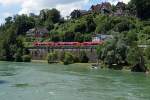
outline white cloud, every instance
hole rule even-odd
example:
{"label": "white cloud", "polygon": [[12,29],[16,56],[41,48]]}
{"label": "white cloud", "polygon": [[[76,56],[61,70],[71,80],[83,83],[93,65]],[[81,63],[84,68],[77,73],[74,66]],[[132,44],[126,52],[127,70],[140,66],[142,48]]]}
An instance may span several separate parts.
{"label": "white cloud", "polygon": [[23,8],[19,11],[19,14],[26,13],[32,13],[30,12],[38,13],[39,11],[40,10],[46,8],[56,8],[62,12],[60,13],[64,16],[68,15],[72,10],[77,9],[81,9],[83,6],[84,5],[89,2],[87,1],[89,0],[75,0],[77,1],[71,0],[60,0],[62,1],[58,0],[25,0],[27,1],[23,2],[21,7]]}
{"label": "white cloud", "polygon": [[[8,6],[10,7],[14,5],[19,5],[21,9],[18,12],[18,14],[23,14],[23,13],[25,14],[34,13],[38,14],[41,9],[50,8],[58,8],[56,9],[60,10],[62,15],[65,16],[69,15],[71,11],[73,11],[75,9],[83,9],[83,7],[91,5],[91,1],[89,0],[0,0],[0,5],[1,5],[7,8]],[[1,18],[7,17],[9,15],[13,15],[11,11],[11,14],[7,12],[7,13],[1,11],[0,14]],[[122,1],[126,3],[127,3],[131,0],[106,0],[113,3],[119,2],[117,1]],[[103,1],[105,0],[100,0]]]}
{"label": "white cloud", "polygon": [[8,6],[6,5],[18,4],[16,3],[20,3],[24,0],[0,0],[0,4]]}
{"label": "white cloud", "polygon": [[[60,12],[61,10],[61,13],[64,17],[69,15],[74,9],[82,9],[83,8],[83,4],[84,5],[89,1],[86,0],[84,1],[82,1],[68,4],[61,5],[61,4],[56,6],[56,7]],[[69,9],[68,10],[68,8],[69,8]]]}
{"label": "white cloud", "polygon": [[127,4],[127,3],[131,1],[129,0],[120,0]]}
{"label": "white cloud", "polygon": [[[91,0],[22,0],[21,5],[21,11],[20,9],[19,14],[26,13],[35,12],[33,13],[38,13],[39,11],[40,10],[46,8],[56,8],[62,12],[60,13],[64,16],[68,15],[73,9],[82,9],[84,5],[89,4],[87,3]],[[114,3],[115,3],[119,1],[121,1],[127,3],[131,0],[107,0]],[[15,0],[19,2],[21,0]],[[11,0],[6,0],[9,1]]]}
{"label": "white cloud", "polygon": [[[113,4],[117,4],[119,2],[123,2],[127,4],[130,0],[106,0],[112,3]],[[103,0],[103,1],[104,1],[105,0]]]}

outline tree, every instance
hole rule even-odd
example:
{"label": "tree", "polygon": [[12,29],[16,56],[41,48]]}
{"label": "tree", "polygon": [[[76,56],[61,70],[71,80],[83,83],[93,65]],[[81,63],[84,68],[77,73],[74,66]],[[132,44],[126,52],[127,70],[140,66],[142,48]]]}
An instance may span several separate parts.
{"label": "tree", "polygon": [[31,56],[29,55],[23,55],[22,58],[23,62],[31,62]]}
{"label": "tree", "polygon": [[[14,61],[15,59],[15,54],[17,58],[18,54],[20,56],[22,56],[22,50],[24,47],[24,46],[21,39],[17,37],[16,33],[16,29],[14,25],[13,25],[8,29],[7,30],[4,34],[3,32],[1,47],[0,53],[1,55],[1,59],[8,61]],[[18,51],[19,53],[16,52]]]}
{"label": "tree", "polygon": [[16,31],[17,35],[23,35],[30,29],[35,27],[35,20],[31,17],[27,17],[29,16],[22,14],[24,15],[17,15],[14,19],[14,24],[15,22],[14,26],[15,25],[17,29]]}
{"label": "tree", "polygon": [[92,16],[87,16],[86,19],[86,32],[88,32],[88,33],[92,32],[96,29],[96,25],[94,21]]}
{"label": "tree", "polygon": [[137,47],[130,47],[130,48],[127,55],[127,60],[130,65],[131,63],[132,68],[131,66],[131,71],[136,72],[146,72],[147,70],[146,66],[145,65],[145,60],[143,56],[143,52]]}
{"label": "tree", "polygon": [[47,28],[50,32],[53,28],[54,30],[54,25],[50,23],[50,24],[47,25]]}
{"label": "tree", "polygon": [[21,53],[23,53],[21,48],[20,47],[14,55],[14,58],[16,62],[22,62],[23,61],[22,56],[23,54]]}
{"label": "tree", "polygon": [[74,63],[74,56],[70,53],[66,52],[68,53],[65,53],[65,57],[63,61],[64,65],[66,65]]}
{"label": "tree", "polygon": [[57,62],[58,58],[58,54],[55,52],[53,53],[49,53],[47,57],[48,63],[53,63]]}
{"label": "tree", "polygon": [[79,32],[75,33],[74,41],[81,42],[85,41],[84,40],[84,35]]}
{"label": "tree", "polygon": [[119,69],[123,67],[122,66],[125,62],[126,64],[126,58],[127,50],[128,46],[127,46],[125,41],[123,40],[122,36],[118,35],[117,35],[113,37],[114,38],[108,41],[104,44],[99,46],[97,50],[98,58],[104,62],[105,64],[109,66],[109,68],[113,68],[113,65],[117,65],[115,69]]}
{"label": "tree", "polygon": [[131,0],[131,4],[132,3],[136,5],[137,14],[139,18],[144,19],[149,19],[150,17],[150,10],[149,12],[150,6],[150,1],[148,0]]}
{"label": "tree", "polygon": [[44,9],[40,11],[40,15],[39,15],[41,20],[43,21],[41,22],[47,23],[45,24],[52,23],[56,23],[60,21],[61,17],[60,13],[57,9],[53,8],[53,9],[48,10],[50,9]]}
{"label": "tree", "polygon": [[12,19],[14,18],[10,17],[6,17],[8,18],[5,18],[6,24],[11,24],[13,20]]}
{"label": "tree", "polygon": [[145,28],[144,26],[142,33],[150,35],[150,26],[146,26]]}
{"label": "tree", "polygon": [[62,61],[62,63],[65,58],[66,52],[62,52],[60,55],[60,61]]}
{"label": "tree", "polygon": [[115,31],[120,32],[128,31],[136,27],[130,22],[128,21],[130,20],[123,20],[115,26]]}
{"label": "tree", "polygon": [[145,55],[148,61],[149,60],[150,62],[150,46],[149,46],[145,49],[144,53],[145,51]]}
{"label": "tree", "polygon": [[135,16],[137,15],[136,6],[134,3],[130,2],[129,2],[127,6],[128,11],[129,9],[129,14]]}
{"label": "tree", "polygon": [[71,32],[66,32],[64,35],[64,41],[67,42],[73,42],[74,40],[75,34]]}
{"label": "tree", "polygon": [[86,31],[86,23],[83,21],[80,22],[76,24],[75,23],[74,32],[76,32],[85,33]]}
{"label": "tree", "polygon": [[39,16],[42,21],[46,21],[47,17],[47,13],[46,15],[47,10],[45,9],[44,9],[40,11],[40,15]]}
{"label": "tree", "polygon": [[72,11],[70,15],[72,19],[78,18],[82,15],[81,14],[80,10],[74,10],[73,13]]}
{"label": "tree", "polygon": [[53,8],[53,9],[47,11],[47,16],[48,14],[47,18],[48,16],[48,20],[50,20],[54,23],[56,23],[60,21],[60,16],[61,18],[60,13],[57,9]]}

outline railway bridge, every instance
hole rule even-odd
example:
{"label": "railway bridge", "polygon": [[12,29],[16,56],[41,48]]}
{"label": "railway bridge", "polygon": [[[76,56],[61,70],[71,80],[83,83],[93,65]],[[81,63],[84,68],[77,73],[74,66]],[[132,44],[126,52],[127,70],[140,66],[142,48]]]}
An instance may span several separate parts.
{"label": "railway bridge", "polygon": [[96,62],[97,58],[96,49],[97,46],[34,46],[32,47],[28,47],[28,51],[29,50],[33,60],[45,60],[47,58],[47,54],[53,52],[58,52],[56,53],[61,54],[63,52],[70,52],[76,55],[80,55],[78,54],[82,51],[85,51],[87,55],[89,58],[90,62]]}

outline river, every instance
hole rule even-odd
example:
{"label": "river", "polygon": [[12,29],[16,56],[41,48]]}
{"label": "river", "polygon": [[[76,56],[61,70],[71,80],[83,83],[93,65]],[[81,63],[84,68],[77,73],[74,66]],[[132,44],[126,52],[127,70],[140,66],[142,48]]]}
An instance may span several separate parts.
{"label": "river", "polygon": [[97,69],[89,69],[91,68],[85,65],[76,64],[67,66],[57,64],[51,65],[46,64],[28,63],[18,63],[4,62],[0,62],[0,100],[150,100],[150,75],[148,75],[141,73],[135,73],[120,71],[107,70]]}

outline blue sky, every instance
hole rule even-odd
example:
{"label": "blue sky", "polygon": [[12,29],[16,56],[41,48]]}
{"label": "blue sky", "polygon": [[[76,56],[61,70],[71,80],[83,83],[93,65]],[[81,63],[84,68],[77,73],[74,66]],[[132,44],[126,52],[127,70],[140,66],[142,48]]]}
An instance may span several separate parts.
{"label": "blue sky", "polygon": [[5,18],[6,17],[11,16],[18,13],[18,11],[22,8],[18,5],[14,4],[15,5],[7,6],[7,7],[3,5],[0,5],[0,23],[3,23]]}
{"label": "blue sky", "polygon": [[64,15],[64,17],[68,15],[69,15],[69,13],[75,9],[89,9],[92,4],[97,4],[99,2],[103,2],[108,1],[112,3],[115,3],[117,1],[122,1],[126,3],[130,0],[90,0],[92,1],[88,0],[0,0],[0,24],[4,23],[4,19],[9,16],[12,16],[16,14],[28,14],[32,12],[33,13],[39,14],[38,13],[41,9],[50,8],[57,8],[61,13],[63,17]]}

